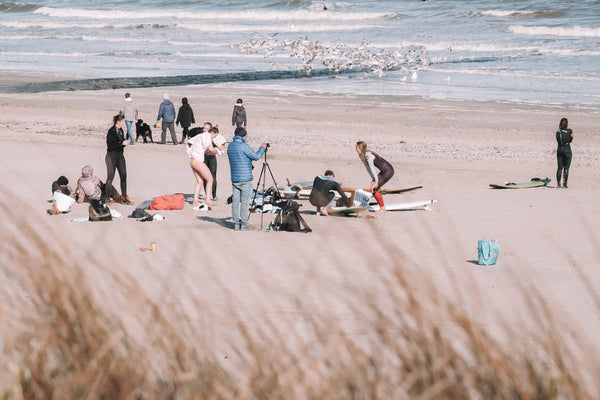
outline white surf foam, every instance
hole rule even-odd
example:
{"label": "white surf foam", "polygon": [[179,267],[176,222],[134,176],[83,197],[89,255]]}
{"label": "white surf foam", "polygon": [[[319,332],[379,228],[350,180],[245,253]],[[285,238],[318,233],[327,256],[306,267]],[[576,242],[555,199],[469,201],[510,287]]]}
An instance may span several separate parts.
{"label": "white surf foam", "polygon": [[151,19],[173,19],[184,20],[195,19],[208,21],[223,20],[252,21],[280,21],[284,20],[293,21],[327,20],[336,21],[358,21],[368,19],[385,19],[398,17],[397,13],[383,13],[347,12],[302,10],[286,11],[243,11],[238,12],[206,11],[198,12],[176,11],[144,11],[106,10],[94,9],[90,10],[70,8],[61,9],[50,7],[41,7],[33,12],[58,18],[80,18],[109,20],[132,19],[146,20]]}
{"label": "white surf foam", "polygon": [[600,28],[590,28],[577,26],[568,28],[561,27],[539,26],[533,26],[513,25],[508,27],[508,30],[513,33],[523,35],[552,36],[588,37],[600,37]]}

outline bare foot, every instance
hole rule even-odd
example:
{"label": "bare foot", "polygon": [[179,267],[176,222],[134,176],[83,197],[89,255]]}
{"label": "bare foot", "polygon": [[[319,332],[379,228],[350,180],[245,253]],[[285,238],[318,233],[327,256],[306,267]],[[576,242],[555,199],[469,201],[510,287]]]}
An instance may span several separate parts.
{"label": "bare foot", "polygon": [[385,207],[380,207],[380,209],[375,212],[376,214],[385,213],[386,211]]}
{"label": "bare foot", "polygon": [[214,201],[206,199],[205,203],[208,205],[214,205],[217,203]]}
{"label": "bare foot", "polygon": [[197,201],[195,201],[191,204],[194,206],[198,206],[200,203]]}
{"label": "bare foot", "polygon": [[326,209],[325,208],[322,212],[322,215],[325,216],[329,216],[329,215]]}

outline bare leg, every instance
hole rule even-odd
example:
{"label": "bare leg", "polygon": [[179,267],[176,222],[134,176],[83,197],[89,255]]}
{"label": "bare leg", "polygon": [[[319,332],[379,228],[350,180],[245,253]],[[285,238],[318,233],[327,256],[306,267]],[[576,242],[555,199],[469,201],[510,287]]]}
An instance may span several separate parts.
{"label": "bare leg", "polygon": [[[201,189],[204,185],[204,181],[206,181],[206,187],[209,191],[212,188],[213,180],[212,174],[206,165],[202,162],[195,162],[193,169],[197,182],[194,193],[194,201],[196,202],[198,198]],[[206,199],[206,204],[211,205],[217,204],[214,201],[210,200],[210,195],[205,189]],[[193,204],[197,205],[198,203]]]}

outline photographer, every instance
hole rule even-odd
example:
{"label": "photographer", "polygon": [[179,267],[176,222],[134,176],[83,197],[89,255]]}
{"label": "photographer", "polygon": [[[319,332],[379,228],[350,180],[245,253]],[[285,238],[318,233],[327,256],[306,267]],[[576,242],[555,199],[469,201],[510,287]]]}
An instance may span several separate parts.
{"label": "photographer", "polygon": [[242,230],[248,228],[249,211],[251,194],[253,189],[252,184],[253,177],[252,172],[252,162],[260,159],[266,151],[267,143],[263,142],[257,151],[254,151],[246,141],[247,137],[247,131],[242,126],[235,129],[235,135],[232,142],[228,145],[227,154],[229,160],[232,184],[232,216],[235,230]]}

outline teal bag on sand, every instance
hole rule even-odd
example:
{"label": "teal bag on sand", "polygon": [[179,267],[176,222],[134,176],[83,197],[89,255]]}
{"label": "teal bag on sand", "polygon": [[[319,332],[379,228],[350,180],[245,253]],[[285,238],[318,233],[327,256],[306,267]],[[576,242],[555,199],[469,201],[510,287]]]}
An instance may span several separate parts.
{"label": "teal bag on sand", "polygon": [[497,261],[499,253],[499,249],[500,245],[496,242],[487,240],[478,240],[478,265],[495,265]]}

